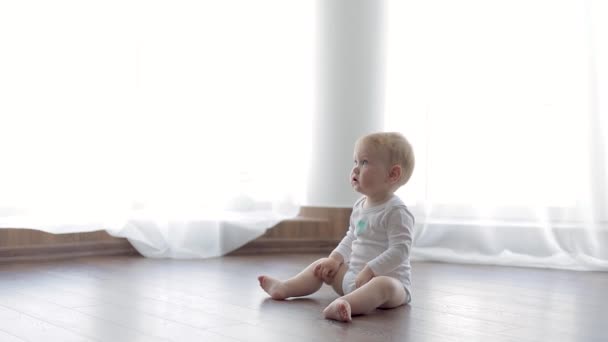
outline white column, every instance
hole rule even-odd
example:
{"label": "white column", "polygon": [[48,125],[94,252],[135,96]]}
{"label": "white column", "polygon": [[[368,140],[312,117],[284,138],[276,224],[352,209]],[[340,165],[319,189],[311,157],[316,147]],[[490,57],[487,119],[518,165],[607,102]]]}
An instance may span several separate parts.
{"label": "white column", "polygon": [[351,187],[349,176],[352,165],[354,143],[361,135],[383,129],[384,50],[385,10],[386,4],[384,0],[319,0],[319,54],[317,96],[318,101],[312,127],[313,142],[306,205],[334,207],[350,207],[359,196]]}

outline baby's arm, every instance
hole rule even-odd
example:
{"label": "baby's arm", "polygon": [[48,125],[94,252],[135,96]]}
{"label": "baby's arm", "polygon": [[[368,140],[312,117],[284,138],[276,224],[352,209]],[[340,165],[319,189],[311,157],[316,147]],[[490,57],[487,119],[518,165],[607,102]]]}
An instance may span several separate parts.
{"label": "baby's arm", "polygon": [[345,236],[334,250],[329,256],[339,254],[342,258],[344,263],[349,263],[350,257],[352,250],[352,243],[356,238],[354,234],[354,228],[351,221],[351,223],[348,230]]}
{"label": "baby's arm", "polygon": [[354,229],[351,224],[347,233],[336,248],[331,253],[328,257],[323,259],[314,269],[314,275],[318,278],[329,284],[333,281],[333,279],[341,265],[348,262],[352,248],[352,243],[355,238],[354,233]]}
{"label": "baby's arm", "polygon": [[403,263],[409,256],[412,240],[412,235],[413,219],[405,209],[397,208],[388,214],[387,219],[388,249],[381,254],[369,262],[368,266],[375,276],[387,274]]}
{"label": "baby's arm", "polygon": [[372,270],[369,265],[366,265],[358,275],[356,276],[355,283],[356,288],[358,288],[364,285],[377,275],[372,271]]}

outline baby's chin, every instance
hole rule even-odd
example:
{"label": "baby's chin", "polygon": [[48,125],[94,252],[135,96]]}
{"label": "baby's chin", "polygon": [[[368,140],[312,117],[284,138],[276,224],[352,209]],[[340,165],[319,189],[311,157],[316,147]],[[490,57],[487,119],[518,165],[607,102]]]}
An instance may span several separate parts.
{"label": "baby's chin", "polygon": [[363,191],[363,190],[358,182],[351,182],[352,187],[355,191],[364,195],[365,195]]}

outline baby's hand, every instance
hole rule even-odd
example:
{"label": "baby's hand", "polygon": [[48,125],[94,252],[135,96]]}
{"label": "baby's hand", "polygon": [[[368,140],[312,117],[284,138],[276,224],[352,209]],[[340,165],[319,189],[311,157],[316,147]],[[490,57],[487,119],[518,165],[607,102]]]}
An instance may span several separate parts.
{"label": "baby's hand", "polygon": [[357,288],[359,288],[364,285],[371,280],[375,276],[373,272],[369,266],[365,266],[363,270],[358,274],[355,280],[356,289]]}
{"label": "baby's hand", "polygon": [[328,284],[332,282],[340,266],[340,262],[334,259],[330,258],[323,258],[316,266],[314,269],[314,275]]}

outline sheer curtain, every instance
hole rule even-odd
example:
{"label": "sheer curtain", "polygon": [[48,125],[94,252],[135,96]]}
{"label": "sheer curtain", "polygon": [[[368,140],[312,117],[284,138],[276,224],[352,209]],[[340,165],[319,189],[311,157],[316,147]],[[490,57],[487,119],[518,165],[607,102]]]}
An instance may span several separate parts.
{"label": "sheer curtain", "polygon": [[146,256],[187,258],[221,255],[256,237],[279,220],[296,214],[303,192],[310,133],[309,123],[314,69],[314,3],[276,0],[176,1],[24,1],[0,3],[0,227],[37,229],[57,233],[106,229],[113,235],[126,237]]}
{"label": "sheer curtain", "polygon": [[400,192],[417,213],[414,257],[418,259],[576,269],[608,269],[608,174],[607,161],[608,121],[608,3],[599,0],[463,1],[429,0],[425,1],[389,1],[387,42],[386,128],[403,132],[411,139],[417,154],[417,167],[410,183]]}

